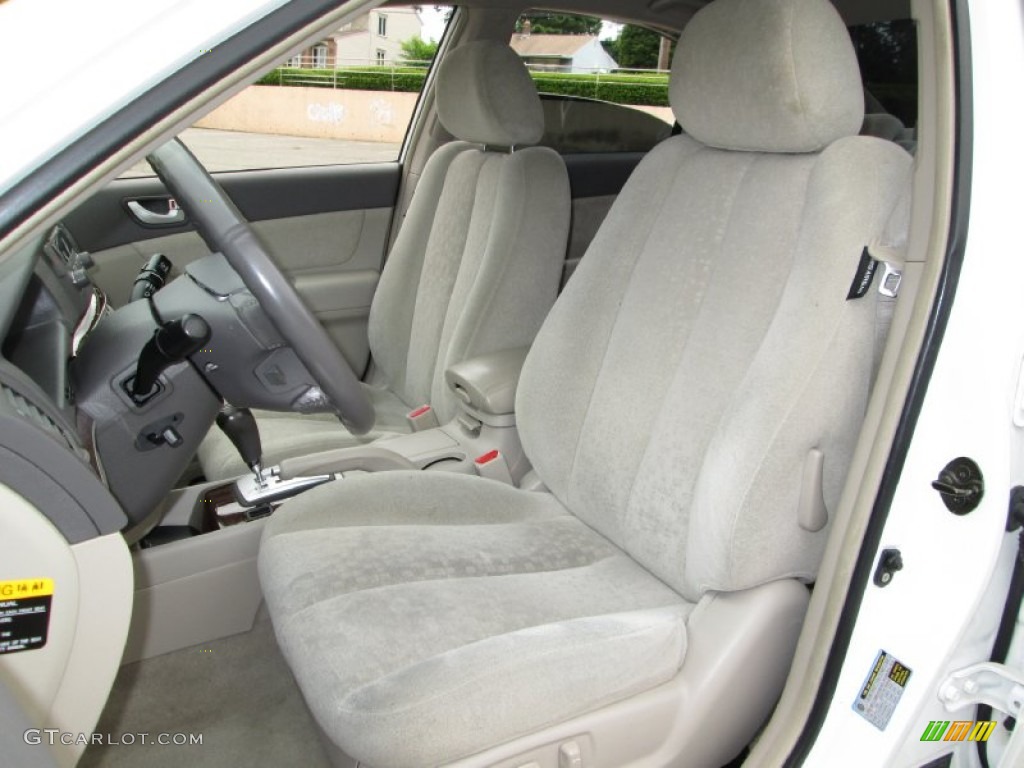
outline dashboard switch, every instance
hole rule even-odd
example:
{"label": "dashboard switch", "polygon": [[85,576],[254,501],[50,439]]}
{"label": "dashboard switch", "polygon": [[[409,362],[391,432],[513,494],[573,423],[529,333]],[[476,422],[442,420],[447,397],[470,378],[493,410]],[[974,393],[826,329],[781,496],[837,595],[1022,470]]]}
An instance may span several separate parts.
{"label": "dashboard switch", "polygon": [[154,254],[140,271],[134,282],[129,300],[131,302],[141,299],[147,299],[164,286],[172,268],[172,263],[162,254]]}
{"label": "dashboard switch", "polygon": [[183,413],[178,412],[161,418],[147,425],[140,430],[135,441],[136,449],[143,452],[150,451],[163,446],[174,448],[181,446],[184,442],[180,427],[185,418]]}
{"label": "dashboard switch", "polygon": [[160,435],[164,443],[171,447],[178,447],[184,440],[174,427],[167,427]]}

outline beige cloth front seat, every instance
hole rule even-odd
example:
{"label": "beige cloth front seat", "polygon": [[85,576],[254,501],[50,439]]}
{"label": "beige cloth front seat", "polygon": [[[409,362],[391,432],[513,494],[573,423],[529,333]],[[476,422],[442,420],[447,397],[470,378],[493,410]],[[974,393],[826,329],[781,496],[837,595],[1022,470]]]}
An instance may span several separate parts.
{"label": "beige cloth front seat", "polygon": [[526,361],[516,402],[524,449],[548,491],[531,493],[480,478],[437,472],[385,472],[326,484],[285,504],[267,523],[259,555],[260,577],[279,643],[318,724],[340,753],[375,768],[439,765],[558,765],[559,745],[575,741],[589,766],[656,765],[719,766],[737,754],[765,720],[781,690],[827,535],[866,406],[873,356],[875,293],[847,299],[864,247],[879,235],[906,186],[912,159],[892,142],[857,135],[864,113],[855,55],[843,23],[828,0],[717,0],[695,15],[678,42],[670,88],[671,105],[686,134],[663,141],[637,168],[540,331]]}
{"label": "beige cloth front seat", "polygon": [[[446,57],[437,75],[437,115],[444,128],[459,139],[437,150],[426,165],[400,233],[385,265],[369,316],[369,341],[376,372],[368,390],[378,415],[372,433],[356,439],[332,415],[306,416],[293,413],[257,412],[266,467],[283,459],[369,441],[385,433],[408,432],[405,414],[418,405],[431,404],[442,423],[456,415],[456,401],[443,380],[446,367],[474,356],[530,344],[556,297],[566,251],[570,219],[570,195],[567,171],[559,155],[546,147],[520,148],[540,141],[544,129],[542,106],[534,85],[520,59],[506,44],[480,41],[459,48]],[[248,472],[240,457],[220,430],[212,429],[197,453],[207,479],[223,479]]]}

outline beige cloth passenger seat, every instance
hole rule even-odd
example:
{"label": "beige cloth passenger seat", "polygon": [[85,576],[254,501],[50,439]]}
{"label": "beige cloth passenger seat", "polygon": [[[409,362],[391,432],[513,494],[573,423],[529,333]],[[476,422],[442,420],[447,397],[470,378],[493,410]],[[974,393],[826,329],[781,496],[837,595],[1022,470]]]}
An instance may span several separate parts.
{"label": "beige cloth passenger seat", "polygon": [[862,82],[846,27],[829,0],[715,0],[695,14],[679,38],[670,83],[670,105],[686,134],[667,139],[646,156],[626,184],[529,351],[518,386],[515,415],[525,454],[546,490],[526,491],[484,478],[445,472],[383,472],[329,482],[287,502],[266,522],[258,562],[261,584],[281,649],[338,765],[381,768],[559,766],[561,749],[579,749],[588,768],[665,765],[716,768],[735,758],[769,715],[783,687],[808,602],[861,427],[872,381],[878,291],[850,296],[864,248],[882,235],[909,183],[913,158],[891,141],[857,135],[863,120]]}

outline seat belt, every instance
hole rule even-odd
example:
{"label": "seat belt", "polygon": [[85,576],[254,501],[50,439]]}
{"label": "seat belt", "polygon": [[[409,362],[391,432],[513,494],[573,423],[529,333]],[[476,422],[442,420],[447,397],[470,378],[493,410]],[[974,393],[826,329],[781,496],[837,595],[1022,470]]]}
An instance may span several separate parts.
{"label": "seat belt", "polygon": [[872,273],[874,278],[874,271],[881,271],[877,284],[872,373],[873,382],[877,377],[895,311],[901,285],[906,254],[910,214],[910,185],[908,184],[888,220],[879,237],[865,248],[864,255],[875,263]]}
{"label": "seat belt", "polygon": [[877,261],[882,269],[882,274],[877,287],[878,294],[876,298],[874,334],[873,344],[872,381],[877,377],[896,307],[902,278],[903,260],[897,258],[902,253],[886,247],[884,255],[879,246],[869,247],[866,251]]}

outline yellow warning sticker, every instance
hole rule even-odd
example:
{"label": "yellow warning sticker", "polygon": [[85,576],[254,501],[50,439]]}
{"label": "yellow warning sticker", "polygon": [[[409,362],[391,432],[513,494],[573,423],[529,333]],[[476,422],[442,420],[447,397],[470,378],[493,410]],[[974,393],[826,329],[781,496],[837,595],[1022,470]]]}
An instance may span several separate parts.
{"label": "yellow warning sticker", "polygon": [[54,590],[53,580],[48,578],[38,578],[13,581],[0,581],[0,655],[33,650],[45,646],[47,641],[50,611]]}
{"label": "yellow warning sticker", "polygon": [[54,595],[54,590],[53,580],[48,578],[39,578],[14,581],[0,581],[0,599],[19,599]]}

